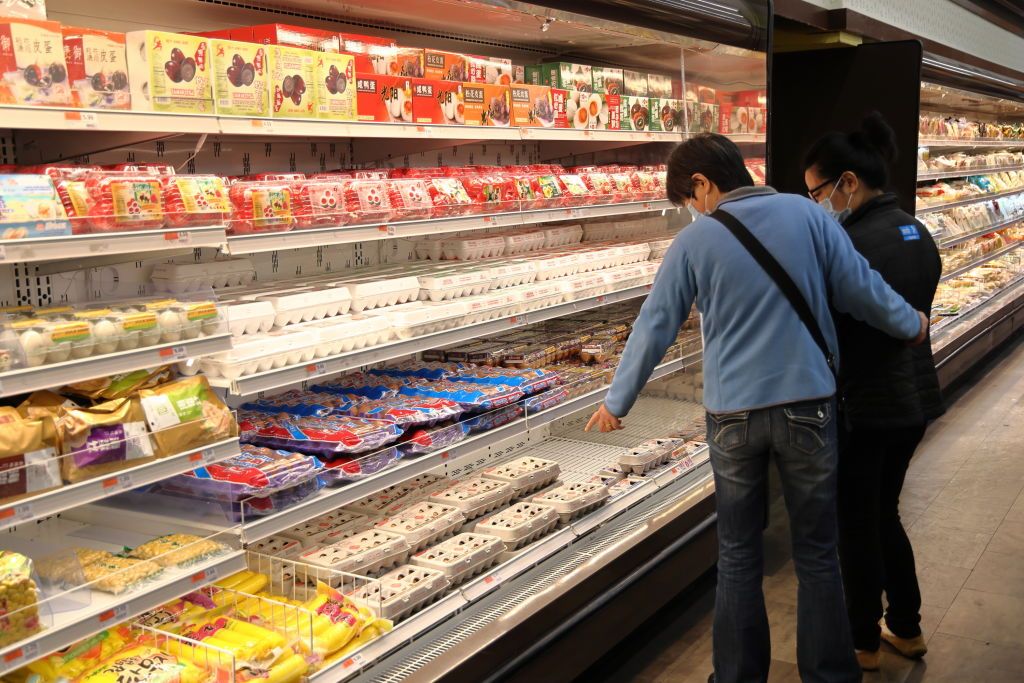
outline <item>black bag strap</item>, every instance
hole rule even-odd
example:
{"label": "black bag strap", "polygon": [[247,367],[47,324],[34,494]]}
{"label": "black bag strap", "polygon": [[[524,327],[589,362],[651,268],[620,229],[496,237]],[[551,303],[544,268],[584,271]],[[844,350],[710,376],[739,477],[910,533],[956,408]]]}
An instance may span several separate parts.
{"label": "black bag strap", "polygon": [[823,354],[834,377],[837,373],[835,358],[828,346],[820,327],[809,305],[791,277],[782,266],[740,220],[720,208],[712,213],[711,217],[719,221],[731,232],[775,283],[788,300]]}

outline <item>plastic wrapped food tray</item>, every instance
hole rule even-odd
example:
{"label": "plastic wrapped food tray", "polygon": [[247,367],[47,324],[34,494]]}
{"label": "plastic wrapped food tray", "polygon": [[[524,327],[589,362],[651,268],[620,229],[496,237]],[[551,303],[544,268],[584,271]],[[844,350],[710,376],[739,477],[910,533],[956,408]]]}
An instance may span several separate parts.
{"label": "plastic wrapped food tray", "polygon": [[334,284],[347,286],[351,297],[351,305],[350,310],[354,313],[359,313],[366,310],[402,304],[418,299],[420,291],[419,279],[414,276],[390,275],[380,274],[376,276],[369,275],[364,277],[335,282]]}
{"label": "plastic wrapped food tray", "polygon": [[442,572],[426,567],[414,565],[403,565],[381,576],[378,582],[370,582],[347,595],[357,601],[379,607],[380,617],[394,621],[398,621],[408,616],[413,612],[439,598],[449,587],[450,583]]}
{"label": "plastic wrapped food tray", "polygon": [[498,563],[506,549],[505,543],[498,537],[484,534],[472,533],[461,533],[434,546],[421,551],[410,558],[413,564],[442,572],[454,587]]}
{"label": "plastic wrapped food tray", "polygon": [[264,554],[285,558],[292,558],[296,557],[303,552],[304,547],[302,543],[295,539],[285,536],[272,535],[246,545],[248,550]]}
{"label": "plastic wrapped food tray", "polygon": [[377,523],[374,528],[399,535],[405,538],[412,552],[416,552],[451,536],[459,531],[465,522],[465,517],[457,508],[429,501],[421,501],[411,505],[400,512]]}
{"label": "plastic wrapped food tray", "polygon": [[345,315],[328,319],[299,324],[287,329],[306,332],[313,335],[314,355],[319,358],[336,355],[370,347],[390,341],[394,332],[386,316],[366,316],[356,317]]}
{"label": "plastic wrapped food tray", "polygon": [[487,269],[478,269],[474,270],[446,271],[418,276],[421,289],[419,298],[424,301],[438,302],[447,301],[458,298],[481,294],[491,289],[491,277]]}
{"label": "plastic wrapped food tray", "polygon": [[250,335],[235,343],[231,350],[210,355],[200,360],[200,366],[203,372],[211,377],[232,380],[255,373],[311,361],[315,357],[314,337],[308,332],[286,332]]}
{"label": "plastic wrapped food tray", "polygon": [[632,449],[630,453],[619,456],[619,464],[625,470],[639,475],[650,471],[670,461],[677,440],[669,439],[652,439],[644,442]]}
{"label": "plastic wrapped food tray", "polygon": [[367,316],[380,316],[387,320],[398,339],[405,340],[458,327],[463,321],[467,312],[467,306],[459,300],[437,304],[418,302],[410,303],[367,312]]}
{"label": "plastic wrapped food tray", "polygon": [[566,401],[570,397],[568,392],[565,388],[561,388],[552,389],[530,397],[523,402],[525,411],[527,415],[532,415],[541,412]]}
{"label": "plastic wrapped food tray", "polygon": [[[370,529],[333,544],[314,549],[302,554],[299,559],[307,563],[335,571],[368,575],[377,575],[405,562],[409,556],[409,547],[404,537],[375,529]],[[331,578],[327,581],[336,587],[342,578]]]}
{"label": "plastic wrapped food tray", "polygon": [[500,236],[488,236],[484,237],[470,237],[450,238],[442,241],[442,255],[444,259],[464,261],[498,257],[503,256],[505,249],[505,240]]}
{"label": "plastic wrapped food tray", "polygon": [[273,328],[276,315],[273,305],[265,301],[248,301],[242,300],[225,302],[223,307],[229,330],[233,336],[238,337],[268,332]]}
{"label": "plastic wrapped food tray", "polygon": [[397,446],[404,457],[413,457],[440,450],[447,449],[465,439],[470,430],[467,424],[460,422],[410,429]]}
{"label": "plastic wrapped food tray", "polygon": [[515,489],[517,497],[521,497],[530,493],[541,489],[556,480],[560,472],[560,467],[558,462],[526,456],[498,466],[485,469],[480,475],[485,478],[507,483]]}
{"label": "plastic wrapped food tray", "polygon": [[200,263],[180,264],[158,264],[153,267],[150,277],[157,291],[179,294],[204,291],[214,288],[220,288],[249,285],[255,277],[255,269],[250,259],[233,258]]}
{"label": "plastic wrapped food tray", "polygon": [[275,325],[280,326],[323,319],[347,313],[351,304],[351,295],[345,286],[328,286],[318,287],[314,286],[287,293],[259,296],[256,300],[270,302],[275,308]]}
{"label": "plastic wrapped food tray", "polygon": [[[348,416],[309,417],[295,416],[276,416],[248,412],[239,414],[238,421],[243,443],[251,443],[267,447],[316,455],[327,460],[343,459],[354,454],[375,452],[394,442],[401,434],[401,429],[392,422]],[[365,463],[352,462],[361,466],[365,470]],[[367,461],[372,455],[361,458]],[[398,454],[390,454],[392,459]]]}
{"label": "plastic wrapped food tray", "polygon": [[516,493],[512,486],[504,482],[479,477],[458,482],[448,488],[430,495],[429,500],[439,503],[456,507],[461,511],[468,521],[498,509],[506,505],[515,497]]}
{"label": "plastic wrapped food tray", "polygon": [[364,531],[372,525],[372,520],[365,515],[341,509],[332,511],[282,532],[281,537],[297,540],[302,548],[309,548],[329,544],[333,542],[326,539],[348,532],[354,533]]}
{"label": "plastic wrapped food tray", "polygon": [[581,483],[566,484],[544,492],[534,497],[531,502],[544,504],[550,506],[558,513],[561,523],[566,523],[591,511],[604,504],[610,496],[607,486],[597,483],[585,482]]}
{"label": "plastic wrapped food tray", "polygon": [[475,533],[498,536],[505,544],[508,551],[515,551],[542,537],[554,529],[559,524],[559,515],[553,507],[537,503],[519,502],[506,509],[496,513],[477,522],[474,529]]}

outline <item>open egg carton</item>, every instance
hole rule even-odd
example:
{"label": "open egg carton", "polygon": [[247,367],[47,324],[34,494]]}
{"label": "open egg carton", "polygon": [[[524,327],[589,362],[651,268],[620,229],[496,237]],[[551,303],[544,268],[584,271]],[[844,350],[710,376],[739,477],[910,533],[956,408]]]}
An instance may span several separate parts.
{"label": "open egg carton", "polygon": [[610,499],[613,499],[631,490],[637,486],[645,484],[648,480],[632,475],[627,476],[627,477],[609,485],[608,488]]}
{"label": "open egg carton", "polygon": [[435,302],[450,301],[454,299],[481,294],[491,289],[492,279],[490,272],[485,267],[476,269],[454,269],[431,272],[417,276],[420,287],[420,300]]}
{"label": "open egg carton", "polygon": [[275,310],[275,325],[279,327],[342,315],[349,311],[352,299],[351,295],[347,287],[338,285],[325,285],[321,286],[313,286],[277,293],[257,296],[256,301],[266,301],[272,304]]}
{"label": "open egg carton", "polygon": [[668,462],[672,457],[674,449],[681,444],[679,439],[651,439],[640,444],[627,453],[619,456],[619,465],[625,470],[637,475],[645,474]]}
{"label": "open egg carton", "polygon": [[312,334],[315,351],[315,357],[320,358],[336,355],[374,346],[390,341],[395,333],[387,317],[381,316],[355,316],[344,315],[333,318],[290,326],[289,331],[303,331]]}
{"label": "open egg carton", "polygon": [[251,551],[267,555],[285,558],[294,558],[301,554],[305,546],[297,539],[283,535],[272,535],[251,543],[247,544],[247,549]]}
{"label": "open egg carton", "polygon": [[460,533],[438,544],[421,551],[412,556],[411,562],[416,565],[442,572],[454,587],[498,563],[506,549],[505,543],[497,536],[475,533]]}
{"label": "open egg carton", "polygon": [[356,601],[379,607],[379,616],[394,621],[399,621],[418,609],[429,604],[439,598],[450,587],[450,582],[441,571],[418,565],[405,564],[384,574],[377,581],[369,582],[347,595]]}
{"label": "open egg carton", "polygon": [[458,260],[463,261],[499,257],[505,254],[505,239],[499,235],[487,235],[484,236],[446,238],[442,242],[442,257],[446,260]]}
{"label": "open egg carton", "polygon": [[319,547],[302,554],[298,559],[311,565],[340,572],[376,576],[403,563],[408,559],[410,551],[409,545],[402,536],[375,529],[370,529],[329,545]]}
{"label": "open egg carton", "polygon": [[556,480],[560,472],[560,466],[556,461],[526,456],[501,465],[485,469],[481,474],[483,478],[495,480],[509,484],[516,491],[516,497],[522,497],[543,488]]}
{"label": "open egg carton", "polygon": [[607,501],[610,495],[608,489],[605,485],[598,483],[579,482],[560,486],[543,492],[532,498],[531,502],[547,505],[553,508],[558,515],[561,523],[565,524],[576,518],[580,517],[601,506]]}
{"label": "open egg carton", "polygon": [[269,333],[250,335],[235,341],[232,349],[202,358],[199,363],[200,369],[211,378],[233,380],[243,376],[310,361],[316,356],[315,336],[306,331],[275,330]]}
{"label": "open egg carton", "polygon": [[347,286],[351,296],[350,310],[354,313],[416,301],[419,297],[420,287],[418,277],[395,271],[377,271],[355,277],[335,280],[333,284]]}
{"label": "open egg carton", "polygon": [[518,305],[516,297],[504,291],[499,290],[476,296],[464,298],[460,301],[465,304],[467,311],[464,324],[468,325],[477,324],[504,317],[508,317],[516,314]]}
{"label": "open egg carton", "polygon": [[476,478],[460,481],[445,489],[431,494],[429,500],[442,504],[455,507],[461,511],[467,521],[472,520],[507,505],[516,495],[515,489],[507,483],[492,479]]}
{"label": "open egg carton", "polygon": [[530,502],[519,502],[477,522],[473,533],[497,536],[504,542],[508,552],[519,550],[550,532],[557,526],[560,520],[558,512],[552,506]]}
{"label": "open egg carton", "polygon": [[335,542],[342,540],[341,536],[350,532],[354,535],[371,527],[374,521],[365,515],[341,509],[320,516],[284,531],[281,536],[297,540],[305,548],[310,548]]}
{"label": "open egg carton", "polygon": [[380,316],[387,320],[398,339],[405,340],[454,328],[462,325],[467,313],[467,306],[461,301],[449,301],[441,303],[414,302],[366,312],[368,317]]}
{"label": "open egg carton", "polygon": [[344,509],[366,515],[379,517],[393,515],[404,507],[423,499],[435,492],[444,490],[452,483],[449,479],[433,474],[425,473],[401,483],[390,486],[372,495],[348,505]]}
{"label": "open egg carton", "polygon": [[543,229],[544,241],[544,248],[562,247],[579,243],[583,237],[584,231],[582,225],[562,225],[558,226],[550,226]]}
{"label": "open egg carton", "polygon": [[255,269],[252,262],[245,258],[230,258],[201,263],[176,264],[172,263],[154,265],[150,277],[156,291],[180,294],[238,286],[245,286],[254,281]]}
{"label": "open egg carton", "polygon": [[465,517],[460,510],[454,507],[429,501],[420,501],[411,505],[394,515],[377,522],[375,528],[404,537],[413,553],[451,536],[459,531],[465,522]]}

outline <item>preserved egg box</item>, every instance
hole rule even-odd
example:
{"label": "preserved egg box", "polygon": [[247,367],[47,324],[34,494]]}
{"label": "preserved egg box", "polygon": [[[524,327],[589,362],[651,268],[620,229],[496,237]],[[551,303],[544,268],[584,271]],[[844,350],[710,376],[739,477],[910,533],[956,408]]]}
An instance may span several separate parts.
{"label": "preserved egg box", "polygon": [[649,130],[651,117],[650,110],[650,100],[646,95],[640,96],[625,95],[620,98],[620,126],[622,130],[643,131]]}
{"label": "preserved egg box", "polygon": [[542,85],[516,84],[511,87],[510,93],[511,97],[513,125],[520,127],[539,127],[550,128],[555,126],[556,113],[551,87]]}
{"label": "preserved egg box", "polygon": [[565,524],[588,513],[604,504],[610,496],[607,486],[602,483],[582,483],[566,484],[544,492],[532,498],[532,502],[547,505],[553,508],[558,514],[561,523]]}
{"label": "preserved egg box", "polygon": [[239,28],[231,30],[231,39],[239,41],[259,43],[266,45],[278,45],[298,47],[325,53],[336,53],[341,52],[341,42],[337,33],[320,29],[284,24],[272,23]]}
{"label": "preserved egg box", "polygon": [[429,78],[416,78],[411,80],[413,122],[420,124],[462,124],[466,121],[462,93],[462,84],[458,82],[437,80]]}
{"label": "preserved egg box", "polygon": [[[409,555],[409,547],[405,539],[398,535],[372,529],[352,536],[336,543],[311,550],[300,555],[299,559],[303,562],[330,570],[352,574],[375,575],[382,573],[406,561]],[[328,577],[327,582],[336,588],[342,581],[342,577]]]}
{"label": "preserved egg box", "polygon": [[673,98],[672,80],[670,77],[657,74],[647,74],[648,94],[652,99],[657,98]]}
{"label": "preserved egg box", "polygon": [[369,74],[359,72],[357,63],[356,83],[357,111],[358,120],[364,122],[413,123],[413,108],[411,78],[406,76]]}
{"label": "preserved egg box", "polygon": [[512,63],[509,59],[470,55],[466,56],[468,67],[468,78],[463,80],[475,83],[484,83],[500,85],[510,85],[514,82],[523,82],[522,78],[516,80]]}
{"label": "preserved egg box", "polygon": [[414,553],[458,533],[465,521],[463,514],[455,507],[427,501],[420,501],[411,505],[393,516],[385,518],[375,524],[375,528],[404,537]]}
{"label": "preserved egg box", "polygon": [[84,108],[111,109],[130,109],[131,103],[125,41],[125,34],[86,28],[63,26],[62,33],[73,106]]}
{"label": "preserved egg box", "polygon": [[622,69],[607,67],[596,66],[592,68],[592,79],[594,92],[599,93],[615,95],[620,95],[624,94],[624,73]]}
{"label": "preserved egg box", "polygon": [[357,602],[378,607],[380,617],[396,622],[410,615],[415,611],[439,598],[449,588],[450,583],[442,572],[425,567],[412,565],[403,565],[381,576],[379,581],[370,582],[346,595]]}
{"label": "preserved egg box", "polygon": [[649,127],[651,131],[660,132],[684,132],[685,101],[666,97],[656,97],[652,96],[649,101],[650,113]]}
{"label": "preserved egg box", "polygon": [[357,73],[384,75],[390,73],[389,66],[395,59],[398,49],[395,41],[391,38],[344,33],[339,33],[338,37],[341,45],[341,51],[353,55],[355,59],[355,69]]}
{"label": "preserved egg box", "polygon": [[0,17],[0,100],[0,104],[19,105],[72,106],[72,96],[69,80],[68,68],[65,62],[61,26],[58,22]]}
{"label": "preserved egg box", "polygon": [[315,106],[318,118],[343,121],[358,121],[357,107],[355,58],[349,54],[334,54],[325,52],[317,55],[314,67],[315,97]]}
{"label": "preserved egg box", "polygon": [[569,91],[586,92],[593,92],[592,66],[565,62],[555,62],[538,65],[527,66],[525,74],[527,83],[538,85],[544,85]]}
{"label": "preserved egg box", "polygon": [[560,472],[560,467],[558,462],[527,456],[502,465],[485,469],[481,474],[482,478],[491,479],[507,483],[515,489],[517,497],[521,497],[527,494],[541,489],[556,480]]}
{"label": "preserved egg box", "polygon": [[468,61],[466,55],[459,53],[430,49],[425,49],[424,54],[424,67],[423,78],[435,81],[443,81],[466,82],[470,81]]}
{"label": "preserved egg box", "polygon": [[623,95],[645,98],[649,97],[649,92],[648,77],[646,73],[638,72],[630,70],[623,70]]}
{"label": "preserved egg box", "polygon": [[480,477],[456,482],[447,488],[433,493],[429,496],[428,500],[458,508],[469,521],[506,505],[515,497],[515,490],[507,483]]}
{"label": "preserved egg box", "polygon": [[211,59],[210,67],[212,75],[215,110],[218,115],[231,115],[255,117],[267,117],[271,115],[268,46],[260,44],[216,39],[210,39]]}
{"label": "preserved egg box", "polygon": [[474,533],[496,536],[504,542],[508,551],[514,551],[522,548],[554,530],[559,522],[559,515],[553,507],[539,503],[519,502],[476,523]]}
{"label": "preserved egg box", "polygon": [[204,37],[158,31],[143,30],[126,33],[126,51],[132,110],[181,113],[210,114],[214,112],[211,41]]}
{"label": "preserved egg box", "polygon": [[271,91],[271,113],[272,117],[293,118],[316,118],[318,114],[314,81],[316,77],[316,63],[322,59],[322,54],[303,48],[278,45],[267,46],[269,66],[269,80]]}
{"label": "preserved egg box", "polygon": [[453,587],[497,564],[506,548],[504,542],[496,536],[472,533],[461,533],[436,545],[414,554],[410,560],[412,564],[442,572]]}
{"label": "preserved egg box", "polygon": [[282,536],[295,540],[303,547],[307,548],[325,544],[324,541],[332,534],[338,535],[349,532],[353,534],[367,529],[372,525],[372,521],[364,515],[344,510],[335,510],[303,523],[283,532]]}
{"label": "preserved egg box", "polygon": [[462,88],[465,125],[476,126],[492,126],[507,127],[511,124],[512,114],[511,94],[509,86],[484,84],[465,83]]}

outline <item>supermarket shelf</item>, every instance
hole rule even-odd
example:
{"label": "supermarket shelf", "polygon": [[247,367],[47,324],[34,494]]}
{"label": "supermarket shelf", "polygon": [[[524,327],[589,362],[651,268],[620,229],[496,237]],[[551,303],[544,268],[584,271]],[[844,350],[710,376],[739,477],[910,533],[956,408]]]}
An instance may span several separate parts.
{"label": "supermarket shelf", "polygon": [[195,359],[200,356],[229,350],[231,346],[231,335],[226,333],[131,350],[27,368],[23,368],[0,373],[0,397],[12,396],[110,375],[158,366],[170,363]]}
{"label": "supermarket shelf", "polygon": [[226,389],[236,396],[248,396],[263,391],[286,387],[336,374],[359,367],[473,339],[486,334],[492,334],[590,309],[645,296],[651,289],[651,285],[642,285],[591,298],[582,299],[541,309],[524,314],[501,318],[487,322],[373,347],[316,360],[310,363],[288,366],[231,380],[211,377],[210,385]]}
{"label": "supermarket shelf", "polygon": [[344,226],[233,236],[227,238],[227,253],[242,254],[349,243],[388,238],[404,238],[490,228],[501,228],[569,220],[634,214],[675,208],[668,200],[658,200],[571,208],[502,213],[487,215],[357,226]]}
{"label": "supermarket shelf", "polygon": [[1024,140],[1010,140],[990,138],[982,139],[964,140],[937,138],[919,138],[918,147],[959,148],[991,147],[1012,148],[1024,148]]}
{"label": "supermarket shelf", "polygon": [[1024,194],[1024,186],[1010,190],[978,196],[946,203],[916,208],[915,215],[919,216],[925,214],[957,207],[969,205],[1000,198],[1011,195]]}
{"label": "supermarket shelf", "polygon": [[946,281],[957,277],[977,267],[1011,252],[1023,246],[1024,242],[1016,242],[1004,248],[985,255],[979,259],[975,260],[941,276],[940,281]]}
{"label": "supermarket shelf", "polygon": [[981,175],[1010,171],[1019,171],[1024,170],[1024,166],[1017,165],[1015,166],[1002,166],[982,168],[956,169],[941,171],[918,173],[917,178],[917,182]]}
{"label": "supermarket shelf", "polygon": [[162,230],[87,234],[5,241],[0,247],[0,263],[35,262],[70,259],[84,259],[122,254],[132,254],[201,247],[221,247],[226,241],[224,225],[193,227],[175,230]]}
{"label": "supermarket shelf", "polygon": [[954,237],[943,241],[938,244],[939,248],[947,248],[996,231],[1010,227],[1019,222],[1024,221],[1024,216],[1017,216],[1012,218],[997,222],[989,225],[981,229],[960,235]]}
{"label": "supermarket shelf", "polygon": [[[398,465],[338,489],[322,489],[312,498],[279,513],[245,523],[239,529],[244,543],[250,543],[285,530],[321,515],[446,464],[459,465],[458,476],[464,476],[476,468],[459,462],[469,455],[490,447],[511,437],[525,437],[532,431],[604,400],[610,387],[606,386],[555,406],[540,413],[519,419],[465,440],[443,452],[430,454]],[[677,372],[699,361],[703,354],[696,353],[658,365],[651,376],[652,380]]]}
{"label": "supermarket shelf", "polygon": [[0,508],[0,530],[56,514],[106,497],[127,489],[147,485],[201,466],[224,460],[239,454],[239,442],[237,437],[206,446],[194,452],[182,453],[157,460],[153,462],[123,470],[104,478],[98,478],[62,487]]}
{"label": "supermarket shelf", "polygon": [[32,637],[0,650],[0,675],[5,674],[41,656],[69,646],[83,639],[205,585],[246,568],[244,551],[233,551],[184,570],[167,571],[168,578],[154,582],[147,587],[119,596],[92,591],[89,607],[54,614],[52,625]]}

